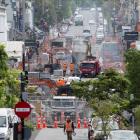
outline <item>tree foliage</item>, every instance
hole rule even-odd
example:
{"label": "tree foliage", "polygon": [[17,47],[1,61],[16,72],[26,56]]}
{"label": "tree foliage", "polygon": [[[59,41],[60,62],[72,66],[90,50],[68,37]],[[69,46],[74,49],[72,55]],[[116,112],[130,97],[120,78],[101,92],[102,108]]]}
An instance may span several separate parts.
{"label": "tree foliage", "polygon": [[129,82],[124,76],[118,73],[114,70],[112,69],[108,69],[110,70],[105,71],[105,73],[98,76],[98,78],[93,80],[87,81],[75,82],[71,85],[73,89],[75,96],[77,96],[79,98],[84,98],[94,110],[97,117],[98,116],[102,121],[102,125],[103,123],[102,129],[104,133],[103,132],[103,136],[109,134],[106,132],[109,132],[108,125],[110,118],[113,114],[121,112],[122,110],[127,108],[129,104],[129,98],[128,94]]}
{"label": "tree foliage", "polygon": [[135,113],[134,111],[135,115],[135,130],[138,135],[140,135],[140,106],[137,106],[135,109]]}
{"label": "tree foliage", "polygon": [[140,81],[140,51],[133,49],[129,50],[128,49],[128,53],[127,51],[125,55],[126,61],[126,75],[130,81],[131,83],[129,92],[131,93],[129,94],[134,94],[134,105],[136,105],[140,103],[140,83],[139,85]]}
{"label": "tree foliage", "polygon": [[12,69],[8,69],[7,63],[8,57],[4,49],[4,46],[2,45],[0,45],[0,107],[13,107],[13,106],[18,99],[17,97],[19,96],[19,90],[20,90],[18,77],[19,73],[19,71],[17,70]]}
{"label": "tree foliage", "polygon": [[[39,24],[40,19],[42,18],[46,20],[49,25],[56,25],[54,24],[59,23],[64,19],[70,17],[72,14],[73,9],[74,5],[75,4],[73,0],[35,0],[35,23],[38,24]],[[43,9],[45,10],[42,10]]]}
{"label": "tree foliage", "polygon": [[72,86],[75,96],[79,97],[80,98],[85,98],[89,104],[95,100],[98,99],[99,101],[103,101],[110,100],[117,105],[118,109],[119,110],[127,107],[129,103],[129,98],[128,94],[129,82],[124,76],[111,69],[109,71],[108,69],[105,73],[98,76],[98,79],[94,80],[86,81],[87,82],[82,81],[78,83],[77,82],[72,84],[71,86]]}

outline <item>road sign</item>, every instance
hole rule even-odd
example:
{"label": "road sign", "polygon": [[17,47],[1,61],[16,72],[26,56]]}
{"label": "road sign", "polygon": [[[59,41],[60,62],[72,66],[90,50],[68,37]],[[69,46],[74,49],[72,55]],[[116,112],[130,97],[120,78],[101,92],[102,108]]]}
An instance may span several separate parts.
{"label": "road sign", "polygon": [[51,77],[51,75],[49,73],[45,72],[40,72],[39,78],[42,79],[50,79]]}
{"label": "road sign", "polygon": [[22,92],[22,97],[23,101],[27,101],[28,99],[28,93],[26,92]]}
{"label": "road sign", "polygon": [[34,47],[36,46],[36,41],[34,40],[25,40],[25,46]]}
{"label": "road sign", "polygon": [[135,41],[138,40],[138,32],[125,32],[124,39],[125,40],[131,40]]}
{"label": "road sign", "polygon": [[15,110],[14,108],[15,113],[19,118],[23,119],[29,116],[31,112],[31,108],[30,104],[26,103],[28,102],[20,101],[22,102],[18,102],[15,106]]}

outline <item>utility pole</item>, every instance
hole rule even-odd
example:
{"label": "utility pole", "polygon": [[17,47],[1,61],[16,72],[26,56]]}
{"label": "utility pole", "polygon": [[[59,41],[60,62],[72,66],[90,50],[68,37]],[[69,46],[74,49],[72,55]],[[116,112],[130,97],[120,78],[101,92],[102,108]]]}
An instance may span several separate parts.
{"label": "utility pole", "polygon": [[[23,92],[25,92],[25,85],[24,74],[23,74],[25,71],[25,45],[23,45],[22,61],[23,72],[21,74],[21,97],[20,97],[22,102],[23,101],[24,101],[22,97]],[[25,0],[21,0],[21,5],[22,13],[22,17],[23,21],[22,19],[23,32],[22,30],[23,34],[23,42],[25,42]],[[22,140],[24,140],[24,119],[21,119],[22,129]]]}

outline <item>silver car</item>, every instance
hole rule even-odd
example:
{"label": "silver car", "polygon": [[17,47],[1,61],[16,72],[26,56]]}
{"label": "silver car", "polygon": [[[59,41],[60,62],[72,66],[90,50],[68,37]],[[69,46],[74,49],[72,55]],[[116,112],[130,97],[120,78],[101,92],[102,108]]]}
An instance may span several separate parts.
{"label": "silver car", "polygon": [[138,138],[136,134],[135,135],[134,131],[128,130],[114,130],[116,131],[111,131],[109,135],[107,140],[138,140]]}

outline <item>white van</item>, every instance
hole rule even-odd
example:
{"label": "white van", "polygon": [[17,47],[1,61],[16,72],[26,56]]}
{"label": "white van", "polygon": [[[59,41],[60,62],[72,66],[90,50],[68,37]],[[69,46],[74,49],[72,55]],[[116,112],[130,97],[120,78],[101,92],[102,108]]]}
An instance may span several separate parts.
{"label": "white van", "polygon": [[12,113],[11,115],[12,111],[12,109],[8,108],[0,108],[0,139],[7,140],[12,140],[13,134],[13,130],[12,119],[12,115],[11,117]]}

